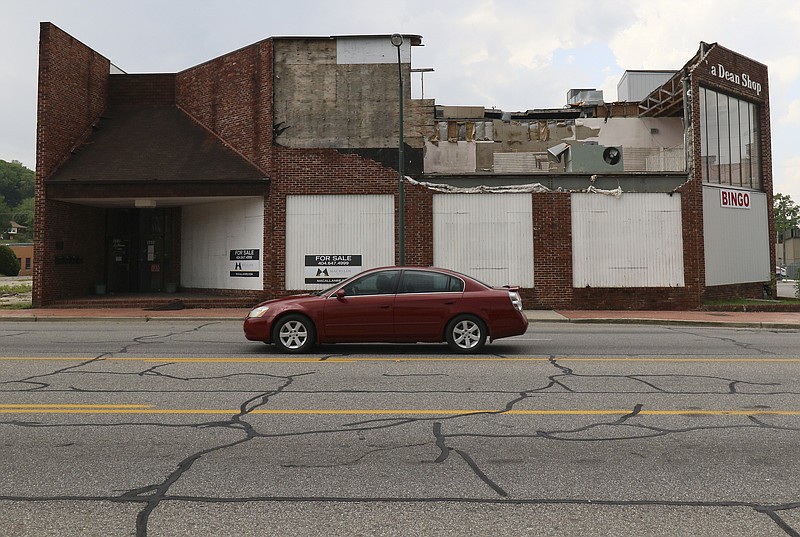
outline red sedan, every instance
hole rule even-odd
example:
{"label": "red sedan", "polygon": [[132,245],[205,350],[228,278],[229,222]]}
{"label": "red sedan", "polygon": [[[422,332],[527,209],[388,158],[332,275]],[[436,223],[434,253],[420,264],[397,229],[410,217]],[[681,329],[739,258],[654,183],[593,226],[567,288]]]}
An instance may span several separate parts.
{"label": "red sedan", "polygon": [[438,268],[404,267],[385,267],[365,271],[323,291],[280,298],[262,302],[251,310],[244,322],[244,335],[249,340],[273,343],[282,351],[294,353],[307,352],[316,343],[389,342],[447,342],[453,351],[461,353],[478,353],[488,341],[523,334],[528,325],[516,287],[494,288],[457,272]]}

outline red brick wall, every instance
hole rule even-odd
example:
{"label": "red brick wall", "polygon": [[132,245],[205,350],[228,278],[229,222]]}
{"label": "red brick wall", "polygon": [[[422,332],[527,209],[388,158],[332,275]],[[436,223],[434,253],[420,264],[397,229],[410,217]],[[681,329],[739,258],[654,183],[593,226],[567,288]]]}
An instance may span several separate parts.
{"label": "red brick wall", "polygon": [[[55,299],[88,292],[96,281],[102,281],[105,259],[94,257],[104,250],[104,210],[44,201],[44,180],[85,136],[105,107],[110,82],[115,102],[166,104],[173,102],[271,177],[265,197],[264,243],[264,295],[285,294],[286,196],[309,194],[391,194],[398,200],[397,171],[361,156],[332,149],[292,149],[273,145],[273,43],[270,38],[174,75],[125,75],[108,79],[109,61],[46,22],[41,33],[39,105],[39,134],[37,140],[37,235],[34,304],[39,305]],[[760,296],[760,283],[705,289],[703,234],[702,185],[700,175],[699,102],[691,101],[693,169],[688,182],[681,187],[685,277],[685,288],[572,288],[571,202],[569,193],[533,193],[534,259],[529,260],[535,277],[535,288],[521,290],[527,308],[574,308],[679,309],[700,307],[703,296],[722,296],[735,293]],[[700,84],[759,103],[761,115],[763,181],[769,197],[770,219],[772,183],[768,91],[766,67],[717,46],[707,60],[696,68],[692,76],[692,92],[697,95]],[[406,265],[429,265],[433,263],[432,191],[406,183],[405,244]],[[761,95],[709,74],[708,64],[723,63],[732,71],[748,72],[763,85]],[[82,259],[83,263],[56,263],[56,255]],[[774,252],[774,231],[771,226],[770,242]],[[56,252],[56,243],[64,247]]]}
{"label": "red brick wall", "polygon": [[268,39],[176,74],[176,104],[202,124],[215,133],[234,149],[269,175],[272,144],[273,121],[272,104],[272,40]]}
{"label": "red brick wall", "polygon": [[175,104],[175,74],[148,74],[142,75],[116,74],[110,77],[108,90],[109,96],[109,104],[168,106]]}
{"label": "red brick wall", "polygon": [[536,193],[532,195],[534,256],[532,263],[534,274],[534,290],[522,290],[523,303],[527,309],[567,309],[573,306],[572,269],[572,239],[571,202],[570,193]]}
{"label": "red brick wall", "polygon": [[[398,176],[396,171],[369,159],[331,149],[293,149],[272,145],[273,116],[272,111],[272,40],[268,39],[179,73],[176,78],[176,101],[179,106],[270,176],[270,186],[265,200],[264,295],[285,294],[286,196],[314,194],[391,194],[398,198]],[[432,264],[432,229],[431,214],[432,194],[426,189],[406,185],[406,264]]]}
{"label": "red brick wall", "polygon": [[48,267],[41,275],[43,288],[47,290],[46,302],[90,294],[94,293],[94,285],[105,281],[105,209],[52,201],[48,201],[48,223],[49,231],[43,245],[48,259],[37,258],[36,266],[46,263]]}
{"label": "red brick wall", "polygon": [[[310,150],[275,147],[273,151],[274,163],[265,221],[265,254],[264,259],[265,291],[272,294],[285,293],[285,262],[284,257],[286,237],[286,195],[388,194],[395,195],[396,205],[394,209],[398,210],[398,173],[373,161],[354,154],[346,154],[333,149]],[[405,229],[406,241],[406,265],[432,265],[432,193],[427,189],[405,183],[406,215]]]}
{"label": "red brick wall", "polygon": [[[44,22],[40,28],[39,74],[38,86],[35,207],[36,213],[35,238],[35,252],[33,306],[43,305],[57,297],[75,290],[71,283],[78,283],[69,277],[63,284],[56,276],[63,273],[64,265],[55,266],[55,234],[73,234],[77,238],[81,238],[86,229],[63,229],[64,219],[58,214],[50,214],[51,207],[54,213],[59,213],[54,202],[45,203],[45,179],[62,163],[67,159],[73,149],[90,134],[92,124],[97,121],[106,106],[107,88],[110,66],[110,61],[89,48],[50,23]],[[74,265],[70,270],[86,272],[86,260],[83,266]],[[84,212],[74,207],[76,215]],[[77,222],[73,219],[69,219],[70,225]]]}
{"label": "red brick wall", "polygon": [[[742,56],[721,46],[716,45],[692,72],[692,95],[698,96],[701,86],[758,104],[761,141],[761,175],[767,199],[770,250],[770,271],[775,257],[775,237],[772,202],[773,188],[768,70],[766,66]],[[723,286],[705,287],[703,229],[701,155],[699,97],[691,100],[693,156],[693,180],[680,190],[683,196],[683,212],[684,240],[687,286],[691,294],[695,296],[698,307],[705,300],[738,297],[763,298],[763,284],[768,282]],[[760,95],[755,89],[746,87],[740,83],[712,74],[712,66],[718,68],[721,63],[725,70],[740,76],[745,73],[761,85]]]}

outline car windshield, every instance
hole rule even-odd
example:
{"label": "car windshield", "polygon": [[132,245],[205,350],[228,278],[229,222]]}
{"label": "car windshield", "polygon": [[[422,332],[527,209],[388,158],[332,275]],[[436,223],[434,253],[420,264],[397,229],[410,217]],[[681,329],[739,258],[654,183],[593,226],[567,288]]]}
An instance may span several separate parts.
{"label": "car windshield", "polygon": [[322,296],[334,292],[332,291],[342,285],[343,281],[340,281],[332,286],[324,289],[311,292],[312,295],[318,296]]}

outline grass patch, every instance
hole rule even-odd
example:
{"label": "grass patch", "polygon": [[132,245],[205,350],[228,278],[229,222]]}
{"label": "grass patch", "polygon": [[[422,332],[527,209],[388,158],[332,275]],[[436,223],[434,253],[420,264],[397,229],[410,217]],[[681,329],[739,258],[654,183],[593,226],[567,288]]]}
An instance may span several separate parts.
{"label": "grass patch", "polygon": [[20,302],[5,304],[0,304],[0,310],[23,310],[32,308],[32,302],[28,301],[29,302]]}
{"label": "grass patch", "polygon": [[14,284],[8,284],[0,285],[0,293],[5,294],[13,294],[26,293],[32,290],[32,283],[16,283]]}

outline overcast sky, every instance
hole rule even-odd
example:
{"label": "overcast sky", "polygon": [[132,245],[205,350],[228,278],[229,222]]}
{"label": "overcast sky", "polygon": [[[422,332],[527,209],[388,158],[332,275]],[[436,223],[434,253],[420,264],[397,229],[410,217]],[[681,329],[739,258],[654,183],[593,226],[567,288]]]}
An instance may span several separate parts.
{"label": "overcast sky", "polygon": [[[128,73],[176,72],[272,36],[319,36],[405,33],[422,35],[424,47],[413,48],[412,67],[435,69],[424,77],[424,96],[449,105],[479,105],[511,111],[564,106],[569,88],[602,88],[606,102],[617,100],[616,86],[625,70],[680,69],[697,51],[701,41],[719,44],[769,66],[774,188],[800,204],[800,127],[800,3],[794,0],[753,2],[741,0],[572,0],[568,2],[508,0],[346,0],[239,1],[181,0],[0,0],[3,30],[0,34],[0,160],[18,160],[33,170],[35,166],[35,143],[39,22],[49,21],[101,54]],[[412,81],[414,98],[419,97],[420,80],[417,74]]]}

